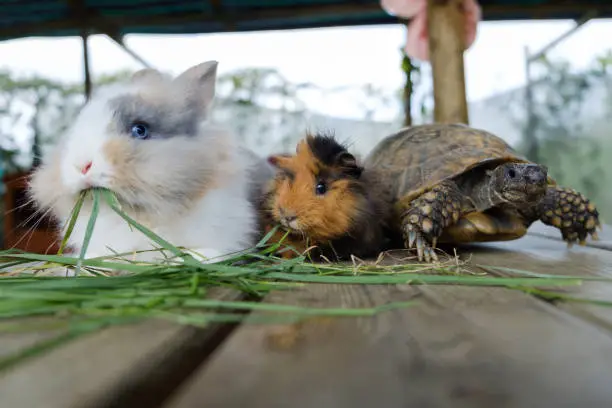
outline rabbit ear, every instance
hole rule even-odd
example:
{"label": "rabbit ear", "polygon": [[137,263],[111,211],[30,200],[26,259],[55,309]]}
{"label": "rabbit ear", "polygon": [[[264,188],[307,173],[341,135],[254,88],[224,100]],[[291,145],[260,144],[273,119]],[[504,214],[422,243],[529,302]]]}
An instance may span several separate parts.
{"label": "rabbit ear", "polygon": [[133,73],[131,77],[131,81],[134,82],[144,80],[157,80],[163,78],[163,74],[159,71],[155,69],[150,68],[146,68],[137,71]]}
{"label": "rabbit ear", "polygon": [[192,67],[188,69],[175,78],[174,82],[189,90],[192,95],[197,96],[198,102],[202,104],[202,106],[206,107],[210,105],[215,95],[215,93],[218,61],[211,60]]}

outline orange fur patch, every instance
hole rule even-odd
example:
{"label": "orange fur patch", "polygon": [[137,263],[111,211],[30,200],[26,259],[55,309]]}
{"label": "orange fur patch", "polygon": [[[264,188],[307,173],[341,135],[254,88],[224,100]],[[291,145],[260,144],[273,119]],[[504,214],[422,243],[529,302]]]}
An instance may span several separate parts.
{"label": "orange fur patch", "polygon": [[[111,188],[114,189],[137,189],[143,191],[148,191],[153,188],[163,188],[163,186],[145,186],[142,181],[138,178],[136,170],[137,163],[135,163],[134,156],[138,152],[131,140],[123,138],[112,138],[104,143],[103,148],[103,153],[110,166],[113,166],[113,173],[122,176],[113,178]],[[219,172],[218,170],[213,172],[201,175],[196,188],[184,192],[187,193],[185,203],[195,203],[200,198],[204,197],[208,191],[216,187],[225,180],[218,180],[218,173],[231,173],[232,171]],[[232,167],[228,160],[228,155],[224,150],[219,153],[221,157],[217,167]],[[160,151],[167,147],[160,147]],[[182,160],[180,157],[175,160]],[[152,152],[148,152],[153,156]]]}
{"label": "orange fur patch", "polygon": [[358,208],[358,200],[350,190],[350,182],[344,178],[327,182],[327,192],[323,195],[316,195],[315,190],[321,173],[330,173],[335,170],[326,166],[318,160],[310,149],[307,142],[304,140],[299,143],[294,156],[275,156],[276,166],[293,174],[293,179],[281,173],[275,181],[274,193],[269,204],[274,221],[278,222],[281,218],[280,211],[295,213],[300,232],[310,239],[309,245],[323,244],[325,241],[337,239],[344,235],[350,230]]}

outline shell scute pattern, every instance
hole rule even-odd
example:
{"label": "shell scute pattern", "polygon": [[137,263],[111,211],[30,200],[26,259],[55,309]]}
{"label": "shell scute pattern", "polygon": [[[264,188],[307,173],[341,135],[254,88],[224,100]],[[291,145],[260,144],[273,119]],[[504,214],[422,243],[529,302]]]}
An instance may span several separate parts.
{"label": "shell scute pattern", "polygon": [[366,166],[375,166],[387,174],[391,190],[395,192],[397,198],[411,199],[425,192],[441,181],[458,175],[486,161],[502,162],[506,161],[529,162],[515,151],[503,139],[483,130],[471,128],[461,124],[431,124],[414,126],[403,129],[382,142],[370,153],[366,161]]}

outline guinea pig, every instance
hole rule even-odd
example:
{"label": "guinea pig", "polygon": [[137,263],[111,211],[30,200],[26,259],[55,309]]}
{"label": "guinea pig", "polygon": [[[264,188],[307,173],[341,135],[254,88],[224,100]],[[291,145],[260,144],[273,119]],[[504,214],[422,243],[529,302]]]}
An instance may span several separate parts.
{"label": "guinea pig", "polygon": [[[270,155],[267,160],[276,168],[276,176],[270,183],[264,197],[264,207],[268,232],[275,224],[281,227],[272,238],[273,243],[286,236],[284,243],[291,246],[301,253],[307,250],[311,260],[347,260],[352,255],[362,258],[378,255],[384,248],[387,241],[386,232],[391,206],[377,188],[374,174],[360,166],[354,155],[331,134],[321,133],[309,134],[297,144],[295,155]],[[285,251],[281,256],[292,257],[298,254],[292,251]]]}
{"label": "guinea pig", "polygon": [[[173,79],[153,69],[138,70],[127,82],[102,88],[87,102],[52,152],[34,172],[29,183],[29,193],[41,211],[49,212],[65,225],[79,194],[84,190],[99,187],[114,191],[122,207],[129,215],[174,245],[192,250],[205,261],[254,246],[258,237],[258,213],[251,198],[253,190],[250,173],[255,157],[243,153],[232,134],[208,121],[209,109],[215,94],[217,61],[208,61],[190,68]],[[86,256],[86,258],[153,249],[158,246],[139,231],[131,227],[107,206],[102,204]],[[91,201],[85,201],[68,243],[76,252],[80,250],[92,206]],[[156,251],[137,254],[136,260],[148,260],[163,256]]]}

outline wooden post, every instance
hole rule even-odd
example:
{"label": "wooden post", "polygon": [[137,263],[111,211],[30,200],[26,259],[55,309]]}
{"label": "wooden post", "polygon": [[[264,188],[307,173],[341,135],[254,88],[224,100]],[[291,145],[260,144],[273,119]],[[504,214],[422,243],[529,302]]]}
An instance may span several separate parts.
{"label": "wooden post", "polygon": [[90,67],[89,57],[88,42],[88,34],[86,30],[83,30],[82,35],[83,52],[84,68],[84,80],[85,94],[86,100],[90,100],[92,84],[91,80]]}
{"label": "wooden post", "polygon": [[439,122],[455,122],[468,123],[468,113],[466,97],[463,54],[464,50],[464,29],[463,0],[428,0],[427,12],[430,58],[433,76],[434,98],[434,121]]}

